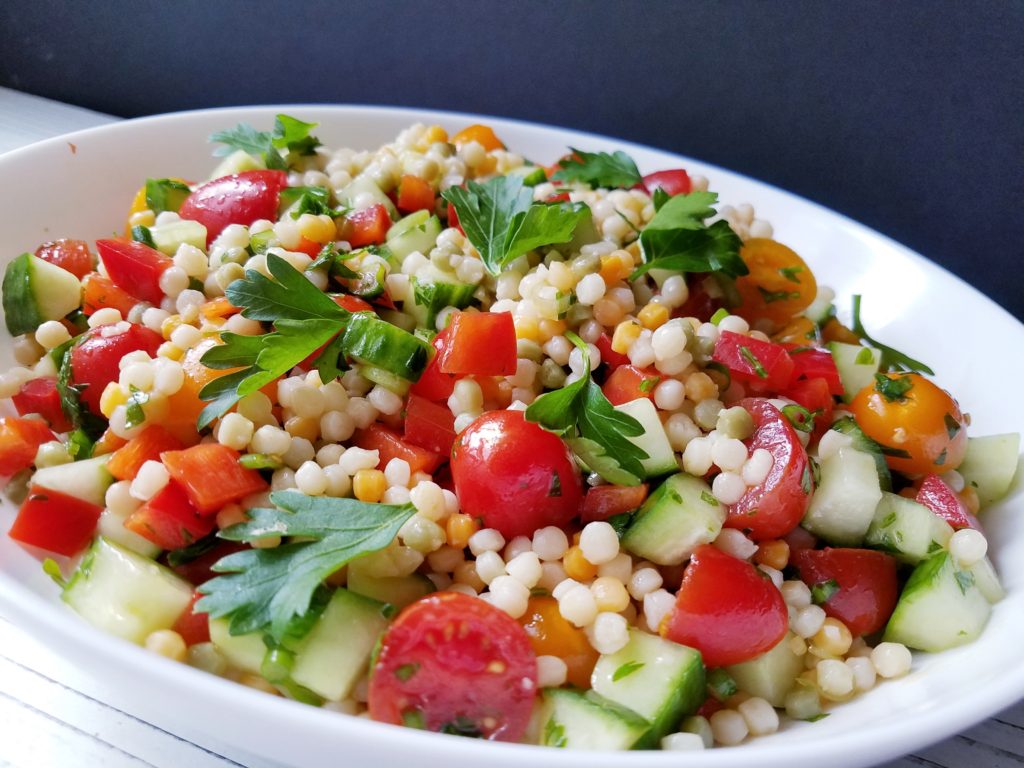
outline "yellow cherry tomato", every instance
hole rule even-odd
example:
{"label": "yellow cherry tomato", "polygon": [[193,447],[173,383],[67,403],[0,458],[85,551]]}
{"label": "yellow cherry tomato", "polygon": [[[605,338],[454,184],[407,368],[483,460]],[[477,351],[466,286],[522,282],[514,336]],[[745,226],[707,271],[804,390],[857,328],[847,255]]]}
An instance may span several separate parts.
{"label": "yellow cherry tomato", "polygon": [[874,383],[863,388],[855,397],[849,407],[859,425],[867,435],[882,445],[891,469],[907,474],[942,473],[957,469],[967,449],[966,423],[957,403],[950,395],[920,374],[889,373],[880,375]]}
{"label": "yellow cherry tomato", "polygon": [[583,630],[576,627],[560,615],[557,599],[546,596],[534,596],[529,599],[527,611],[519,620],[526,632],[537,655],[551,655],[562,659],[568,667],[567,681],[580,688],[590,688],[590,677],[598,658],[598,652],[592,647]]}
{"label": "yellow cherry tomato", "polygon": [[492,129],[488,126],[480,124],[473,124],[456,133],[450,140],[457,148],[474,141],[478,142],[486,151],[492,151],[498,149],[504,149],[505,145],[498,138]]}
{"label": "yellow cherry tomato", "polygon": [[745,242],[739,253],[750,273],[737,279],[736,284],[742,304],[734,311],[752,323],[766,319],[775,329],[784,326],[796,315],[810,305],[816,296],[817,286],[813,273],[801,257],[788,247],[771,239],[761,238],[751,238]]}

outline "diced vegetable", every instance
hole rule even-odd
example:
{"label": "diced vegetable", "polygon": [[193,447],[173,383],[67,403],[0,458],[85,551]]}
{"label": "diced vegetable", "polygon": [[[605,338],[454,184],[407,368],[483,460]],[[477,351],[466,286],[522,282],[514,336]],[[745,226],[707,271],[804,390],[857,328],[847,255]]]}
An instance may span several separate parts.
{"label": "diced vegetable", "polygon": [[267,484],[256,470],[245,469],[239,463],[240,453],[220,444],[211,443],[197,445],[183,450],[165,452],[160,456],[172,479],[180,483],[189,500],[200,514],[206,515],[216,513],[225,505],[266,489]]}
{"label": "diced vegetable", "polygon": [[47,488],[32,485],[8,534],[15,540],[66,556],[72,556],[83,550],[91,540],[101,513],[102,507],[67,494]]}

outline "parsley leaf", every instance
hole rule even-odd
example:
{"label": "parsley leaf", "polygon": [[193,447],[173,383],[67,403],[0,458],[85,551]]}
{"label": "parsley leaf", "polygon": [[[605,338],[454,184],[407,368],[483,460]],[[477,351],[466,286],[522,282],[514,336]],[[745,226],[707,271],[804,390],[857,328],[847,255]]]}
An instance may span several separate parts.
{"label": "parsley leaf", "polygon": [[311,155],[321,143],[309,133],[317,124],[304,122],[284,114],[276,115],[274,131],[270,132],[257,130],[247,123],[240,123],[232,129],[217,132],[208,137],[211,142],[226,145],[214,151],[215,156],[223,156],[241,150],[255,157],[262,158],[267,168],[285,170],[287,165],[279,150],[283,150],[300,155]]}
{"label": "parsley leaf", "polygon": [[520,175],[498,176],[481,183],[468,181],[465,189],[451,186],[441,196],[457,209],[460,224],[471,242],[478,250],[485,268],[493,275],[499,274],[504,266],[522,254],[541,246],[569,242],[577,225],[590,211],[585,205],[562,203],[554,204],[532,203],[532,190],[524,187]]}
{"label": "parsley leaf", "polygon": [[651,269],[668,269],[674,271],[701,272],[720,272],[731,277],[739,277],[749,272],[739,253],[742,242],[726,221],[720,220],[706,227],[704,220],[715,214],[712,205],[717,202],[717,194],[697,191],[686,195],[676,195],[665,199],[654,217],[641,234],[640,240],[645,262],[629,278],[634,280]]}
{"label": "parsley leaf", "polygon": [[315,215],[327,215],[333,217],[341,216],[348,212],[348,208],[342,207],[335,209],[330,206],[330,191],[324,187],[318,186],[303,186],[301,187],[289,187],[282,190],[280,196],[282,204],[290,207],[294,205],[294,209],[290,213],[291,219],[297,219],[306,212]]}
{"label": "parsley leaf", "polygon": [[906,393],[913,389],[913,379],[906,376],[898,376],[891,378],[883,374],[879,373],[875,375],[875,382],[874,389],[880,394],[889,402],[906,402]]}
{"label": "parsley leaf", "polygon": [[559,170],[551,177],[553,181],[572,182],[583,182],[594,188],[631,188],[641,183],[643,179],[633,159],[623,151],[590,153],[570,147],[571,155],[558,162]]}
{"label": "parsley leaf", "polygon": [[645,666],[645,662],[633,661],[628,661],[621,665],[613,672],[612,681],[616,682],[638,671]]}
{"label": "parsley leaf", "polygon": [[926,365],[893,348],[879,342],[868,335],[861,321],[860,315],[861,295],[854,295],[852,311],[853,318],[852,331],[870,345],[878,349],[881,353],[881,369],[888,371],[892,370],[919,372],[934,376],[934,371]]}
{"label": "parsley leaf", "polygon": [[271,494],[271,500],[278,509],[258,508],[250,511],[250,521],[221,530],[220,537],[235,541],[252,542],[274,536],[302,537],[304,541],[263,549],[257,548],[240,551],[219,560],[213,569],[221,575],[201,585],[200,590],[205,596],[196,604],[197,609],[214,617],[229,617],[232,635],[265,630],[278,642],[283,639],[296,618],[301,618],[308,612],[315,593],[325,579],[355,558],[383,549],[393,541],[401,526],[416,511],[411,504],[397,506],[362,502],[350,498],[312,497],[293,491],[279,491]]}
{"label": "parsley leaf", "polygon": [[540,395],[525,411],[525,418],[563,437],[574,452],[589,468],[611,483],[634,486],[639,484],[643,472],[641,461],[649,457],[647,453],[626,438],[643,435],[643,427],[636,419],[615,409],[590,377],[589,353],[586,344],[575,334],[567,333],[568,337],[582,353],[585,370],[580,378],[560,389]]}
{"label": "parsley leaf", "polygon": [[97,440],[107,427],[106,420],[92,413],[90,409],[82,404],[80,399],[83,391],[88,388],[88,384],[77,385],[73,384],[71,359],[73,347],[86,337],[81,335],[57,348],[54,352],[60,351],[60,360],[56,385],[57,392],[60,396],[61,409],[74,428],[81,431],[88,439]]}
{"label": "parsley leaf", "polygon": [[254,270],[247,270],[244,278],[232,282],[226,289],[226,295],[234,306],[242,307],[243,316],[250,319],[273,322],[281,318],[296,319],[311,319],[316,318],[337,319],[345,317],[346,312],[329,297],[313,285],[306,277],[277,255],[270,253],[267,257],[267,265],[273,280]]}
{"label": "parsley leaf", "polygon": [[191,191],[187,184],[171,179],[164,178],[162,179],[147,179],[145,185],[145,195],[146,205],[155,215],[166,211],[177,212],[186,198],[190,195]]}
{"label": "parsley leaf", "polygon": [[834,594],[840,590],[838,582],[834,579],[830,579],[813,585],[811,589],[812,602],[817,605],[825,604]]}
{"label": "parsley leaf", "polygon": [[130,392],[126,405],[126,420],[125,424],[127,429],[131,429],[142,424],[146,419],[146,415],[142,406],[149,401],[150,394],[131,384],[129,388]]}

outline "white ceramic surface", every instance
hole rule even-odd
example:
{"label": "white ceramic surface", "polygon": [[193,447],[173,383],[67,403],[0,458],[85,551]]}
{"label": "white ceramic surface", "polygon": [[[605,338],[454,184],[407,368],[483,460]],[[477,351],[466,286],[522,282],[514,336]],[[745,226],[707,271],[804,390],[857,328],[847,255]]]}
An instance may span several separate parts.
{"label": "white ceramic surface", "polygon": [[[797,250],[812,266],[819,281],[837,289],[841,318],[847,319],[850,295],[864,294],[864,321],[872,335],[932,365],[940,384],[955,393],[972,418],[972,435],[1024,430],[1018,391],[1023,372],[1024,326],[972,288],[899,244],[828,210],[775,188],[700,162],[603,137],[508,120],[486,118],[511,149],[541,162],[552,162],[570,145],[589,150],[622,148],[646,171],[682,166],[709,177],[724,204],[750,203],[775,226],[776,238]],[[37,559],[0,535],[0,610],[76,663],[111,682],[127,707],[154,723],[199,730],[260,755],[294,765],[371,764],[451,765],[457,762],[511,767],[538,760],[546,765],[626,768],[678,765],[684,758],[668,753],[592,754],[495,744],[419,732],[346,717],[268,696],[162,659],[91,628],[59,603],[57,587],[42,573]],[[860,766],[878,762],[948,736],[1024,697],[1024,669],[1019,643],[1024,631],[1024,526],[1013,519],[1024,512],[1024,495],[1019,482],[1010,497],[984,514],[994,559],[1008,593],[981,638],[969,646],[933,656],[919,655],[908,678],[884,683],[860,699],[835,708],[831,717],[813,724],[797,723],[770,737],[754,739],[741,746],[684,756],[688,766]],[[183,113],[120,123],[49,140],[0,157],[0,264],[53,237],[98,238],[120,229],[131,196],[146,177],[205,178],[215,163],[204,140],[211,132],[244,121],[268,129],[280,108],[259,107]],[[437,122],[452,130],[481,119],[477,116],[372,107],[288,106],[282,111],[322,123],[316,132],[328,146],[376,147],[414,121]],[[0,329],[0,370],[12,364],[9,337]],[[8,529],[15,510],[8,504],[0,509],[0,532]]]}

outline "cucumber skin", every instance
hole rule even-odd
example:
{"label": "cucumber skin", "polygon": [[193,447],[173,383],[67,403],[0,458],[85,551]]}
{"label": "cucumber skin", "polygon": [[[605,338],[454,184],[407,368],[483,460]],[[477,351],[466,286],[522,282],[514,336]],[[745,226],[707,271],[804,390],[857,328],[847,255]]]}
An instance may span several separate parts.
{"label": "cucumber skin", "polygon": [[1003,434],[969,438],[966,455],[958,469],[967,484],[975,488],[983,508],[1005,497],[1013,485],[1015,479],[1019,474],[1021,437],[1019,433]]}
{"label": "cucumber skin", "polygon": [[[543,691],[542,713],[539,743],[546,746],[563,747],[574,749],[612,749],[616,750],[635,749],[651,725],[638,714],[591,691],[582,691],[570,688],[548,688]],[[595,727],[587,729],[572,728],[565,732],[565,709],[570,709],[569,714],[585,713]],[[549,739],[553,731],[549,725],[552,721],[562,726],[562,743],[553,742]],[[606,738],[610,735],[619,740],[602,743],[581,740],[594,733]],[[556,719],[557,713],[562,715],[562,721]]]}
{"label": "cucumber skin", "polygon": [[869,453],[874,459],[879,478],[880,487],[882,491],[892,491],[891,473],[883,453],[878,443],[867,436],[852,417],[846,417],[835,421],[830,428],[848,436],[853,439],[853,447],[865,453]]}
{"label": "cucumber skin", "polygon": [[[669,477],[644,503],[621,538],[621,546],[634,554],[662,565],[678,565],[685,561],[698,545],[712,542],[718,535],[726,518],[726,510],[718,502],[713,506],[703,498],[705,492],[712,499],[710,486],[703,480],[684,473],[679,473]],[[663,526],[658,524],[657,517],[671,516],[676,518],[670,527],[678,534],[678,523],[684,522],[705,524],[703,530],[688,530],[672,548],[665,547],[666,542]],[[694,509],[686,510],[686,496],[697,497],[693,503]],[[673,506],[660,514],[658,508],[663,505]],[[673,492],[678,496],[679,500],[669,497]],[[693,520],[697,516],[702,516],[700,520]]]}
{"label": "cucumber skin", "polygon": [[32,255],[24,252],[8,264],[5,271],[2,286],[3,307],[7,329],[12,336],[33,332],[43,321],[39,313],[35,298],[31,290]]}

